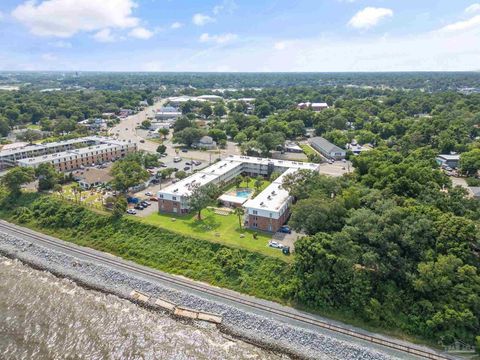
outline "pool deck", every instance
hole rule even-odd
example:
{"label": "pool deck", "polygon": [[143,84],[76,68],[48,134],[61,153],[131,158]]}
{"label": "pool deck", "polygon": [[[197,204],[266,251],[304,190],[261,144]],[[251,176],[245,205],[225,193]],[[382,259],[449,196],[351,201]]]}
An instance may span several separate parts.
{"label": "pool deck", "polygon": [[[253,196],[254,192],[250,189],[246,189],[240,188],[238,189],[229,191],[220,196],[219,199],[220,200],[225,203],[237,204],[242,205]],[[240,192],[245,192],[248,190],[250,191],[249,196],[246,197],[242,196],[238,196],[239,191]]]}

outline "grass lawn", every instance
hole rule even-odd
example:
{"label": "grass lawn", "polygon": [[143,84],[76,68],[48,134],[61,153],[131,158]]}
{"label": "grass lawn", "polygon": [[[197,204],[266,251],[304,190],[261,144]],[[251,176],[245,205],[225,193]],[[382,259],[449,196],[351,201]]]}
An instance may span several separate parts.
{"label": "grass lawn", "polygon": [[[255,192],[256,190],[254,186],[256,180],[255,178],[251,178],[247,187],[247,183],[244,181],[241,182],[239,186],[239,188],[248,188]],[[272,183],[268,180],[264,180],[262,181],[262,185],[259,189],[259,192],[263,191],[266,187]],[[226,191],[227,192],[235,190],[236,190],[236,186],[233,186]]]}
{"label": "grass lawn", "polygon": [[304,152],[307,156],[311,154],[316,155],[320,154],[308,144],[304,144],[299,146],[304,150]]}
{"label": "grass lawn", "polygon": [[[207,209],[202,211],[202,220],[197,220],[196,214],[189,214],[181,216],[170,214],[164,214],[154,213],[143,218],[139,217],[131,217],[134,219],[163,228],[185,235],[223,244],[252,251],[279,258],[285,261],[291,261],[292,257],[284,256],[280,250],[268,247],[268,242],[271,238],[270,234],[245,229],[240,230],[237,215],[220,215],[216,214],[211,210]],[[255,232],[257,233],[257,239],[252,238]],[[243,238],[239,235],[245,234]]]}
{"label": "grass lawn", "polygon": [[102,200],[102,194],[95,191],[88,190],[84,190],[79,194],[75,195],[72,189],[73,184],[67,184],[62,187],[63,190],[61,194],[59,193],[54,193],[55,195],[67,200],[75,202],[75,199],[79,200],[84,205],[102,210],[103,209]]}
{"label": "grass lawn", "polygon": [[27,127],[27,129],[35,130],[39,130],[41,129],[39,125],[35,124],[29,124]]}

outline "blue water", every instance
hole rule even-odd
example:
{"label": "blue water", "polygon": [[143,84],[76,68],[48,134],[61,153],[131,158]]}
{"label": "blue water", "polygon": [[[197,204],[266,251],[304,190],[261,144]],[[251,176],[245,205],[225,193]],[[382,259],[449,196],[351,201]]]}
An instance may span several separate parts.
{"label": "blue water", "polygon": [[238,197],[247,198],[250,196],[251,192],[251,190],[247,189],[249,190],[239,190],[236,192],[236,196]]}

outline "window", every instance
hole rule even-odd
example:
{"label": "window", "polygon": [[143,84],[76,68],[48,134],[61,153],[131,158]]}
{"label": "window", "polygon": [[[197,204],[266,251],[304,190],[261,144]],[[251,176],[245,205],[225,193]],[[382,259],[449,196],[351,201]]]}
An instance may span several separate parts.
{"label": "window", "polygon": [[255,215],[259,214],[258,213],[258,211],[257,210],[253,210],[252,214],[253,213]]}
{"label": "window", "polygon": [[178,199],[174,196],[173,198],[172,196],[172,200],[175,201]]}
{"label": "window", "polygon": [[163,199],[164,195],[163,197],[163,194],[160,194],[159,197]]}

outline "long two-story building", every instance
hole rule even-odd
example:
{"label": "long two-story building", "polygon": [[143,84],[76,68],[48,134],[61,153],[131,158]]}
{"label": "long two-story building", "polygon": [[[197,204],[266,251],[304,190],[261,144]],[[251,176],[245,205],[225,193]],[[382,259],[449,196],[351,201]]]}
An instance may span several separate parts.
{"label": "long two-story building", "polygon": [[232,155],[186,178],[159,191],[158,194],[159,212],[182,214],[189,213],[188,200],[194,187],[209,184],[227,184],[240,175],[244,174],[254,177],[261,175],[266,177],[274,172],[278,172],[282,175],[274,181],[258,195],[242,204],[245,210],[245,224],[249,228],[272,232],[276,232],[288,219],[290,206],[292,199],[287,190],[282,188],[283,177],[302,169],[318,171],[318,164],[272,159]]}
{"label": "long two-story building", "polygon": [[89,145],[59,152],[44,154],[46,155],[24,158],[20,159],[16,161],[16,165],[24,167],[31,167],[35,168],[44,163],[50,163],[54,166],[56,170],[61,172],[70,171],[80,168],[117,160],[124,157],[129,153],[134,152],[138,149],[136,143],[129,141],[124,141],[100,137],[90,137],[88,142],[81,144],[87,144]]}

